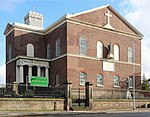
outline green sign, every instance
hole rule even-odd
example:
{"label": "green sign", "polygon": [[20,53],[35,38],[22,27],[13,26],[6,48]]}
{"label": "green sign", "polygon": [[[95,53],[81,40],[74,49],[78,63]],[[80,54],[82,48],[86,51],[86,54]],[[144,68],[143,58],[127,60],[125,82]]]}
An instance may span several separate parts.
{"label": "green sign", "polygon": [[48,87],[48,78],[46,77],[42,77],[32,76],[31,79],[31,86],[35,86]]}

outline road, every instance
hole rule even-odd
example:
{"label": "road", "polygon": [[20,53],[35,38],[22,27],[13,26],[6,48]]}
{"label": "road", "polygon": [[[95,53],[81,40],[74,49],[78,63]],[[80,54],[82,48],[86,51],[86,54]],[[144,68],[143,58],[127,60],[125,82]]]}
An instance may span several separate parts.
{"label": "road", "polygon": [[142,112],[115,112],[117,113],[113,112],[58,112],[52,111],[54,112],[0,112],[0,117],[2,116],[13,117],[11,116],[16,117],[150,117],[150,111]]}
{"label": "road", "polygon": [[132,112],[128,113],[66,113],[62,114],[64,113],[54,114],[49,114],[39,115],[35,115],[33,116],[48,117],[150,117],[150,112]]}

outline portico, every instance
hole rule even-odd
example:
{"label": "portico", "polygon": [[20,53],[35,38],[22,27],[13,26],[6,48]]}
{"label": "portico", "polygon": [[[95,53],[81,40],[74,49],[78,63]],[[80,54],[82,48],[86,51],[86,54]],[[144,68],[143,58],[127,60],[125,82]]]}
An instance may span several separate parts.
{"label": "portico", "polygon": [[49,60],[45,59],[38,58],[26,57],[25,57],[21,56],[23,57],[18,57],[18,59],[16,61],[16,82],[19,83],[26,83],[26,80],[29,84],[31,81],[31,77],[34,76],[43,77],[47,77],[49,80]]}

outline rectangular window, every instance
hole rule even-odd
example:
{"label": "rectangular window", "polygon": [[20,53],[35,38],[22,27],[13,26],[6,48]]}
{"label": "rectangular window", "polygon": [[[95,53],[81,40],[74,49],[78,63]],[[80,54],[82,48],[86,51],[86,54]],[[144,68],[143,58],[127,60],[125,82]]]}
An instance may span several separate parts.
{"label": "rectangular window", "polygon": [[60,56],[61,54],[60,41],[60,40],[59,38],[56,42],[56,57]]}
{"label": "rectangular window", "polygon": [[58,86],[60,85],[60,77],[58,73],[57,73],[55,77],[55,85]]}
{"label": "rectangular window", "polygon": [[82,73],[81,71],[80,76],[80,85],[85,85],[87,75],[85,74],[87,73]]}
{"label": "rectangular window", "polygon": [[133,62],[134,57],[133,59],[134,56],[133,55],[133,48],[129,47],[128,50],[128,62]]}
{"label": "rectangular window", "polygon": [[129,88],[133,88],[133,78],[129,78]]}
{"label": "rectangular window", "polygon": [[101,74],[97,74],[97,86],[102,86],[103,84],[103,76]]}
{"label": "rectangular window", "polygon": [[119,77],[118,76],[114,76],[114,87],[119,87]]}
{"label": "rectangular window", "polygon": [[87,41],[85,39],[81,38],[80,39],[80,55],[86,55],[87,53]]}

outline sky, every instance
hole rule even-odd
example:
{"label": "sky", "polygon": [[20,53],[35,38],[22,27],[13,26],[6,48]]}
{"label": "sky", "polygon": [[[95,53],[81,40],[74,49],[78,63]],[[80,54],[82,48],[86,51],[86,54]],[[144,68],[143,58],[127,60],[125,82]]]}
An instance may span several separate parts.
{"label": "sky", "polygon": [[68,13],[69,14],[81,12],[87,10],[98,7],[108,4],[112,5],[114,9],[115,9],[124,17],[135,27],[144,35],[142,42],[142,74],[144,73],[146,77],[146,78],[150,79],[150,57],[149,53],[150,49],[150,38],[149,40],[150,31],[149,29],[150,25],[149,20],[150,22],[150,15],[148,12],[150,7],[150,3],[149,0],[0,0],[0,84],[1,84],[5,83],[5,57],[5,37],[3,34],[4,31],[8,22],[14,23],[13,22],[23,23],[24,16],[30,11],[35,11],[41,13],[44,17],[44,28],[45,28],[54,22],[61,17]]}

